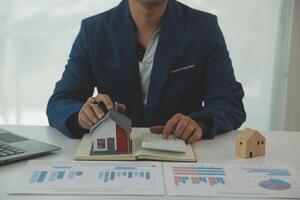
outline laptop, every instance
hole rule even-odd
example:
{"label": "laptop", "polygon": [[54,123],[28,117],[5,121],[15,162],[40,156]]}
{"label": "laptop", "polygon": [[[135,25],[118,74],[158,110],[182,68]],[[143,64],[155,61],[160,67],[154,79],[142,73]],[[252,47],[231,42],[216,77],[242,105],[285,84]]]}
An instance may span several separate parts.
{"label": "laptop", "polygon": [[61,149],[62,148],[49,144],[45,143],[35,140],[19,136],[6,130],[2,129],[0,129],[0,165],[1,165],[30,157],[31,157],[47,153]]}

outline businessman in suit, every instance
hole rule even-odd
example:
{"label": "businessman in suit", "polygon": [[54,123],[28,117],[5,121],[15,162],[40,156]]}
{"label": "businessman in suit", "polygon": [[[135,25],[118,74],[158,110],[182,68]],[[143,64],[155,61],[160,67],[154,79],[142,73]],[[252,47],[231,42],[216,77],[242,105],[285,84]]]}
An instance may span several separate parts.
{"label": "businessman in suit", "polygon": [[[96,122],[104,115],[103,110],[94,103],[100,101],[104,103],[107,109],[112,109],[114,102],[119,102],[119,109],[128,116],[136,127],[150,127],[151,132],[162,133],[165,138],[172,134],[191,143],[202,138],[210,139],[219,134],[238,128],[245,120],[246,116],[242,101],[244,94],[241,84],[236,80],[231,62],[223,36],[218,24],[217,19],[214,15],[193,9],[174,0],[123,0],[117,7],[95,16],[90,17],[82,21],[81,28],[72,48],[67,65],[61,79],[57,83],[53,94],[48,102],[47,113],[50,125],[72,138],[80,138]],[[93,91],[96,86],[99,95],[92,97]]]}

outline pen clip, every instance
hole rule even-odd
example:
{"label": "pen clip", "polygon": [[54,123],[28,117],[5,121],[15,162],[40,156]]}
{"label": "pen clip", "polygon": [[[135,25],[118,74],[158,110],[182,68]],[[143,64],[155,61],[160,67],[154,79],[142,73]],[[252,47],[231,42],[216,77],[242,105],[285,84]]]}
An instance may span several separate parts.
{"label": "pen clip", "polygon": [[108,110],[105,105],[102,101],[96,101],[96,103],[101,109],[104,113],[105,115],[108,111]]}

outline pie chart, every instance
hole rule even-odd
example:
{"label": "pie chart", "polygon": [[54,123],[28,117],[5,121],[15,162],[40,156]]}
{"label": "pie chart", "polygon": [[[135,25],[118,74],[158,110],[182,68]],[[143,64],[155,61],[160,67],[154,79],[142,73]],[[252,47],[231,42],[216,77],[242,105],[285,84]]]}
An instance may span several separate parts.
{"label": "pie chart", "polygon": [[270,180],[265,180],[260,182],[259,185],[261,187],[266,188],[264,189],[275,190],[285,190],[290,188],[291,186],[291,184],[285,181],[277,179],[268,179]]}

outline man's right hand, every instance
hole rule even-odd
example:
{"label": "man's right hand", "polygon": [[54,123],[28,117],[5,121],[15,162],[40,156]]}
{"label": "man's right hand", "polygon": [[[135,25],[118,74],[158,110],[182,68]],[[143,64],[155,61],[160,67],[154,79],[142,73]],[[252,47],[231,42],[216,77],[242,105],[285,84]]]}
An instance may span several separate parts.
{"label": "man's right hand", "polygon": [[[114,105],[111,99],[108,95],[102,94],[96,95],[98,96],[88,98],[88,99],[82,107],[79,113],[78,114],[78,121],[80,126],[85,129],[89,129],[93,126],[92,125],[99,121],[105,114],[97,104],[96,102],[103,102],[108,110],[109,110],[113,109],[113,105]],[[118,104],[118,111],[123,112],[125,111],[126,107],[124,104]]]}

